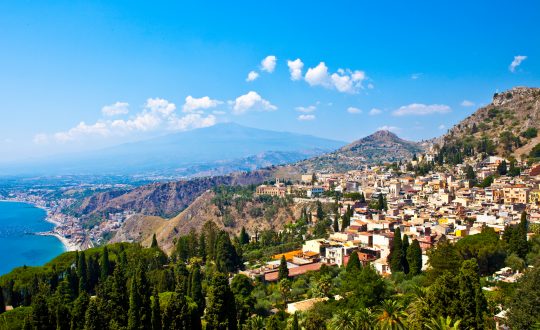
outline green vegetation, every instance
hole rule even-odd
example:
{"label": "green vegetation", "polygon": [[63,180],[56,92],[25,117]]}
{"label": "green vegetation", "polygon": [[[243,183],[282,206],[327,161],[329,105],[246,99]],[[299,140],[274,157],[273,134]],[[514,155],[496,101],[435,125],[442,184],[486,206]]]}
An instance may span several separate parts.
{"label": "green vegetation", "polygon": [[538,131],[536,128],[532,127],[531,127],[521,133],[521,136],[527,139],[531,139],[537,137],[538,135]]}

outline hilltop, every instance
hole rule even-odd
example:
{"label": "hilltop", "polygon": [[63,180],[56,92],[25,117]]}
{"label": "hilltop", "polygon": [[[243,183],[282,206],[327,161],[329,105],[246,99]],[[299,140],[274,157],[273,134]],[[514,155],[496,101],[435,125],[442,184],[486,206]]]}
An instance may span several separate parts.
{"label": "hilltop", "polygon": [[441,137],[433,140],[434,145],[443,150],[444,156],[459,150],[465,156],[481,153],[506,156],[514,156],[518,158],[527,156],[531,149],[540,142],[537,132],[540,128],[540,88],[516,87],[501,93],[495,93],[491,103],[479,109],[474,113],[457,124]]}
{"label": "hilltop", "polygon": [[301,171],[305,173],[320,171],[331,172],[340,172],[357,169],[367,164],[377,164],[381,163],[401,161],[412,158],[413,154],[422,152],[425,146],[421,143],[409,141],[400,138],[395,134],[387,130],[380,130],[370,135],[355,141],[335,151],[303,161],[298,162],[295,166]]}

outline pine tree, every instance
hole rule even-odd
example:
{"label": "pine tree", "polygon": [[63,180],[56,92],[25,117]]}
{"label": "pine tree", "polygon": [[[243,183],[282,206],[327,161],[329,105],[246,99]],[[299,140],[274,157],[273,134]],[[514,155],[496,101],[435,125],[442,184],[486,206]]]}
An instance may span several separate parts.
{"label": "pine tree", "polygon": [[348,262],[346,266],[346,269],[347,273],[351,273],[356,272],[361,270],[361,265],[357,251],[353,251],[350,256]]}
{"label": "pine tree", "polygon": [[403,261],[403,255],[402,240],[400,228],[397,226],[394,232],[393,244],[390,252],[389,259],[390,268],[393,273],[398,272],[402,272],[403,270],[402,259]]}
{"label": "pine tree", "polygon": [[282,255],[280,262],[278,273],[278,279],[279,281],[283,279],[288,279],[289,275],[289,271],[288,269],[287,262],[284,255]]}
{"label": "pine tree", "polygon": [[139,329],[149,329],[151,326],[150,290],[143,265],[139,265],[134,277],[131,282],[130,297],[128,315],[128,329],[132,330]]}
{"label": "pine tree", "polygon": [[103,252],[101,256],[100,269],[101,267],[100,274],[101,281],[105,281],[108,276],[110,275],[111,271],[110,261],[109,258],[109,254],[107,246],[103,247]]}
{"label": "pine tree", "polygon": [[155,249],[159,248],[158,246],[157,237],[156,239],[156,234],[154,233],[152,237],[151,248],[155,248]]}
{"label": "pine tree", "polygon": [[154,291],[152,303],[151,325],[151,329],[154,330],[161,330],[162,320],[161,322],[161,317],[160,304],[158,292],[155,288]]}
{"label": "pine tree", "polygon": [[408,264],[409,266],[409,271],[413,276],[421,273],[422,265],[422,251],[419,244],[418,240],[414,239],[411,244],[407,250],[407,256],[406,254]]}
{"label": "pine tree", "polygon": [[410,270],[409,268],[409,264],[407,258],[407,251],[409,247],[409,240],[407,235],[404,235],[402,242],[402,262],[403,272],[406,274],[408,274]]}

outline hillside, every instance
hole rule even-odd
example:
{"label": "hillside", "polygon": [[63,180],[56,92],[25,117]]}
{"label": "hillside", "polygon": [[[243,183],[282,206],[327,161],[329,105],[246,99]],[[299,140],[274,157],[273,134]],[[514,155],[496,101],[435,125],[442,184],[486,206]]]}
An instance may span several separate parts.
{"label": "hillside", "polygon": [[481,108],[449,130],[447,134],[433,141],[439,148],[443,149],[443,154],[448,156],[458,150],[465,156],[481,153],[502,155],[507,156],[513,155],[519,158],[527,156],[531,149],[540,142],[536,132],[540,129],[540,88],[516,87],[508,91],[495,94],[491,104]]}
{"label": "hillside", "polygon": [[169,219],[151,216],[136,215],[128,219],[122,228],[116,233],[111,242],[135,241],[141,242],[146,246],[150,245],[152,236],[155,232],[160,247],[169,254],[174,247],[174,240],[180,235],[186,235],[192,230],[199,231],[207,221],[212,221],[217,224],[218,228],[223,229],[232,234],[238,235],[243,226],[248,232],[253,233],[269,229],[279,230],[292,221],[299,218],[303,207],[310,207],[306,204],[293,204],[291,199],[280,199],[267,196],[260,197],[254,196],[254,187],[220,187],[205,192],[200,196],[188,207],[177,215]]}
{"label": "hillside", "polygon": [[72,209],[74,214],[90,222],[95,222],[96,218],[102,218],[108,214],[123,211],[127,211],[147,215],[166,217],[171,217],[176,215],[187,207],[198,197],[207,190],[220,185],[242,185],[257,184],[269,179],[272,175],[271,170],[259,170],[250,172],[240,172],[224,176],[205,177],[164,183],[156,183],[135,188],[131,190],[112,193],[108,192],[98,193],[84,199]]}
{"label": "hillside", "polygon": [[300,171],[305,172],[325,171],[326,172],[341,172],[349,170],[357,169],[366,164],[375,164],[387,162],[393,162],[412,158],[413,154],[422,152],[424,149],[421,143],[403,140],[393,133],[385,130],[380,130],[368,136],[355,141],[333,152],[299,162],[295,165]]}

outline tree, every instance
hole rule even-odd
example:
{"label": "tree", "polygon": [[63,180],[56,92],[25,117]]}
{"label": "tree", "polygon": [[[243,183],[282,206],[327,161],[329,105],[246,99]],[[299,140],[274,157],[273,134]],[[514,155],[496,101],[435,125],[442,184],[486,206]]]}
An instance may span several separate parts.
{"label": "tree", "polygon": [[428,330],[459,330],[460,326],[461,320],[454,320],[449,316],[445,318],[441,316],[437,317],[439,318],[432,318],[426,326]]}
{"label": "tree", "polygon": [[406,315],[401,304],[395,300],[384,300],[380,306],[379,311],[378,324],[381,329],[406,329]]}
{"label": "tree", "polygon": [[289,280],[290,279],[284,278],[279,281],[279,290],[282,297],[283,301],[285,305],[287,304],[291,289],[291,284]]}
{"label": "tree", "polygon": [[284,255],[282,255],[280,262],[278,273],[278,280],[288,279],[289,275],[289,271],[288,269],[287,262]]}
{"label": "tree", "polygon": [[508,325],[513,329],[531,329],[540,322],[540,304],[538,303],[540,300],[540,268],[536,267],[525,272],[523,276],[518,280],[516,290],[510,301],[507,314],[508,316]]}
{"label": "tree", "polygon": [[150,294],[150,290],[145,270],[142,264],[140,264],[137,269],[134,276],[131,281],[130,295],[128,315],[128,329],[132,330],[139,329],[147,329],[151,328],[151,315]]}
{"label": "tree", "polygon": [[227,276],[218,272],[213,278],[207,294],[207,307],[205,317],[207,323],[206,330],[219,330],[224,329],[233,330],[237,329],[237,323],[234,296],[229,288]]}
{"label": "tree", "polygon": [[100,330],[104,328],[103,320],[101,311],[99,309],[99,305],[98,298],[90,299],[85,315],[84,330]]}
{"label": "tree", "polygon": [[201,328],[201,323],[196,306],[190,306],[190,305],[183,292],[176,290],[171,296],[162,316],[162,328],[165,329],[177,330],[190,329],[196,330]]}
{"label": "tree", "polygon": [[338,219],[339,219],[337,214],[336,214],[333,221],[333,231],[335,232],[339,232],[339,223]]}
{"label": "tree", "polygon": [[240,263],[237,252],[235,248],[232,244],[229,236],[227,232],[221,231],[218,236],[216,247],[216,259],[215,259],[217,267],[220,272],[233,272],[238,269]]}
{"label": "tree", "polygon": [[32,305],[32,317],[33,323],[35,328],[40,329],[53,329],[51,322],[51,316],[47,304],[46,300],[43,294],[39,294],[34,297]]}
{"label": "tree", "polygon": [[79,280],[79,292],[88,290],[88,280],[87,263],[84,250],[78,254],[79,258],[77,264],[77,273]]}
{"label": "tree", "polygon": [[101,256],[101,261],[100,265],[101,269],[100,276],[102,281],[106,281],[104,280],[110,275],[111,271],[110,261],[109,258],[109,254],[107,246],[103,247],[103,252]]}
{"label": "tree", "polygon": [[398,272],[403,272],[403,252],[401,232],[399,227],[395,228],[393,242],[390,253],[389,258],[390,268],[393,273]]}
{"label": "tree", "polygon": [[290,330],[300,330],[300,328],[298,318],[298,316],[296,312],[293,315],[293,317],[291,323]]}
{"label": "tree", "polygon": [[318,221],[322,221],[325,217],[325,214],[322,207],[322,203],[319,201],[317,201],[317,205],[316,212],[317,219]]}
{"label": "tree", "polygon": [[161,330],[161,314],[159,297],[158,293],[156,289],[154,289],[154,291],[152,303],[151,307],[152,311],[151,316],[151,329],[154,330]]}
{"label": "tree", "polygon": [[446,240],[442,240],[437,244],[435,248],[428,250],[428,263],[429,265],[428,274],[432,281],[443,274],[443,273],[448,272],[452,274],[456,274],[461,266],[462,258],[461,256],[453,244]]}
{"label": "tree", "polygon": [[200,317],[203,314],[205,306],[205,298],[202,291],[202,277],[200,268],[199,264],[192,265],[191,274],[191,282],[189,295],[197,305],[197,307]]}
{"label": "tree", "polygon": [[244,245],[249,243],[250,238],[247,232],[246,231],[244,225],[241,230],[241,232],[239,238],[240,244]]}
{"label": "tree", "polygon": [[90,301],[90,297],[87,293],[83,291],[79,295],[75,301],[74,300],[74,305],[71,314],[71,329],[83,329],[85,325],[85,321],[86,313]]}
{"label": "tree", "polygon": [[480,283],[478,264],[475,259],[463,261],[458,280],[459,284],[459,299],[462,312],[462,326],[467,329],[484,329],[484,316],[487,311],[487,303],[482,291]]}
{"label": "tree", "polygon": [[467,165],[465,169],[465,178],[470,181],[474,184],[476,183],[476,174],[473,167],[471,165]]}
{"label": "tree", "polygon": [[409,264],[407,258],[407,251],[409,247],[409,240],[407,235],[404,235],[402,242],[402,262],[403,272],[406,274],[408,274],[410,270],[409,268]]}
{"label": "tree", "polygon": [[151,248],[159,248],[155,232],[152,237]]}
{"label": "tree", "polygon": [[329,322],[329,329],[334,330],[356,330],[357,328],[354,317],[353,313],[347,310],[342,311],[337,311]]}
{"label": "tree", "polygon": [[497,167],[497,173],[500,175],[506,175],[507,173],[507,164],[506,160],[502,160]]}
{"label": "tree", "polygon": [[2,287],[0,287],[0,314],[4,313],[5,311],[5,302],[4,295]]}
{"label": "tree", "polygon": [[353,251],[355,252],[352,252],[349,258],[348,262],[346,266],[346,271],[349,273],[353,272],[357,272],[361,270],[361,265],[357,251]]}
{"label": "tree", "polygon": [[422,251],[420,247],[419,243],[417,239],[414,239],[411,244],[407,250],[407,252],[406,256],[409,267],[409,271],[413,276],[421,273],[422,265]]}

